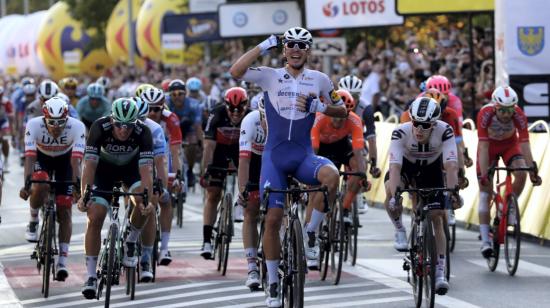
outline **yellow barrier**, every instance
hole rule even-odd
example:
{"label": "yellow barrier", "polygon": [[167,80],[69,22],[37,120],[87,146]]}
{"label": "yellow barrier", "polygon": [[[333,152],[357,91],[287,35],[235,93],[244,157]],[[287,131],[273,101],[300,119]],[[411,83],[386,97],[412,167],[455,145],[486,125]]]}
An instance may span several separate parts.
{"label": "yellow barrier", "polygon": [[[550,239],[550,173],[539,172],[544,182],[541,187],[533,187],[528,179],[525,188],[518,201],[522,215],[521,224],[522,232],[545,239]],[[370,179],[372,183],[372,190],[366,193],[367,198],[372,202],[383,203],[385,196],[383,177],[389,166],[388,154],[392,131],[397,125],[393,123],[376,122],[378,156],[379,166],[382,171],[382,176],[378,179]],[[479,224],[477,209],[479,190],[475,165],[466,169],[466,175],[469,181],[469,187],[462,191],[461,195],[464,199],[464,207],[455,212],[457,220],[470,224]],[[540,170],[550,170],[550,159],[544,159],[547,155],[550,156],[550,131],[547,124],[543,122],[547,133],[530,133],[530,140],[533,158],[537,163]],[[473,130],[463,128],[463,139],[471,157],[475,160],[477,151],[477,133],[474,122],[468,119],[463,122],[470,123]],[[530,128],[542,124],[536,121]],[[406,198],[404,206],[409,206],[410,202]],[[387,121],[394,120],[390,116]]]}

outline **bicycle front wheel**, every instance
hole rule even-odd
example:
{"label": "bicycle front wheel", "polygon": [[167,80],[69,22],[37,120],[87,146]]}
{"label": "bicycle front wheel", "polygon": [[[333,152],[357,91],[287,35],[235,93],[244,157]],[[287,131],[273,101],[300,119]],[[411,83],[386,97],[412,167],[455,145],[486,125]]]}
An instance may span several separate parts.
{"label": "bicycle front wheel", "polygon": [[285,302],[288,303],[288,307],[304,307],[304,290],[306,265],[303,239],[302,228],[298,219],[292,219],[290,227],[290,236],[287,243],[288,247],[287,264],[287,271],[284,275],[288,276],[283,278],[284,288],[286,288],[285,297]]}
{"label": "bicycle front wheel", "polygon": [[514,195],[510,195],[507,201],[506,226],[506,231],[504,235],[505,242],[504,249],[504,254],[508,272],[511,276],[515,275],[518,267],[520,252],[521,239],[520,214],[517,199]]}
{"label": "bicycle front wheel", "polygon": [[358,212],[358,206],[357,201],[353,201],[352,208],[351,215],[352,213],[352,222],[353,224],[348,235],[349,239],[349,250],[351,257],[351,265],[354,266],[356,265],[357,254],[358,248],[358,232],[360,224]]}
{"label": "bicycle front wheel", "polygon": [[[499,224],[501,223],[499,218],[495,217],[491,228],[492,230],[492,244],[493,252],[491,256],[487,259],[487,263],[490,270],[490,271],[494,272],[496,269],[498,264],[500,251],[499,232]],[[495,210],[498,205],[495,203],[493,203]]]}
{"label": "bicycle front wheel", "polygon": [[177,216],[177,224],[179,228],[182,228],[183,224],[183,198],[181,194],[182,193],[180,193],[177,199],[177,204],[176,208]]}
{"label": "bicycle front wheel", "polygon": [[331,248],[330,227],[330,221],[333,217],[330,215],[326,215],[321,224],[320,229],[319,240],[320,256],[319,261],[320,277],[323,282],[326,278],[328,273],[330,252]]}
{"label": "bicycle front wheel", "polygon": [[419,238],[417,234],[418,232],[418,225],[413,222],[411,230],[410,239],[409,259],[410,263],[411,283],[413,290],[413,294],[415,302],[415,307],[419,308],[422,304],[423,296],[422,297],[423,287],[424,259],[422,253],[423,253],[422,249],[423,245],[422,238]]}
{"label": "bicycle front wheel", "polygon": [[49,289],[50,275],[53,270],[53,262],[54,264],[53,256],[54,252],[53,251],[54,231],[55,225],[54,212],[52,211],[46,210],[47,215],[44,223],[46,224],[46,235],[45,235],[43,251],[44,255],[44,266],[42,274],[43,282],[43,290],[44,298],[47,298],[49,295]]}
{"label": "bicycle front wheel", "polygon": [[426,284],[424,289],[425,291],[426,303],[426,307],[433,308],[435,304],[435,276],[437,260],[437,255],[436,251],[435,240],[433,230],[432,220],[429,214],[425,217],[424,228],[424,233],[423,253],[425,265],[424,270]]}
{"label": "bicycle front wheel", "polygon": [[233,228],[232,194],[231,193],[227,193],[224,198],[224,229],[222,229],[222,245],[223,254],[220,255],[220,260],[221,258],[223,263],[222,270],[222,275],[225,276],[228,264],[229,249],[231,240],[232,240]]}
{"label": "bicycle front wheel", "polygon": [[339,283],[341,276],[342,266],[344,255],[344,232],[345,228],[343,220],[343,213],[342,204],[338,199],[332,212],[332,217],[330,227],[331,257],[331,265],[332,281],[335,286]]}
{"label": "bicycle front wheel", "polygon": [[115,263],[115,250],[118,233],[117,224],[111,224],[109,231],[107,243],[108,243],[107,271],[105,277],[104,276],[106,288],[105,297],[105,308],[109,307],[110,302],[111,288],[114,281]]}

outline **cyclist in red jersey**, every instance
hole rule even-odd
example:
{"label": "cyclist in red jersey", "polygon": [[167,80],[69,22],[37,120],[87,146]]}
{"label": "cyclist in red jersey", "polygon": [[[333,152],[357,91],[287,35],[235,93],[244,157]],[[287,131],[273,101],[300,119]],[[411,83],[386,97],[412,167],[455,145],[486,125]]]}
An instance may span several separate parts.
{"label": "cyclist in red jersey", "polygon": [[[492,254],[492,247],[489,235],[489,228],[490,212],[489,203],[493,189],[492,174],[488,174],[489,167],[497,164],[501,156],[505,165],[515,168],[531,166],[535,167],[535,171],[529,173],[531,182],[536,186],[540,185],[542,181],[536,170],[536,164],[533,159],[530,147],[527,118],[521,108],[517,106],[518,98],[516,93],[509,85],[496,88],[492,95],[492,102],[486,105],[479,111],[476,123],[479,139],[476,165],[480,191],[478,211],[482,241],[481,254],[488,259]],[[518,196],[522,193],[526,178],[525,172],[514,172],[513,192]]]}

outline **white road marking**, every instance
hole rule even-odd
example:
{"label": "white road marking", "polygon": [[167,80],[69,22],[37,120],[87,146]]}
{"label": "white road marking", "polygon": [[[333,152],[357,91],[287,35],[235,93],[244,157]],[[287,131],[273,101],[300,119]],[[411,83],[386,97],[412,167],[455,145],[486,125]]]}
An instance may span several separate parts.
{"label": "white road marking", "polygon": [[22,307],[17,297],[13,291],[4,273],[4,267],[0,261],[0,306],[5,307]]}
{"label": "white road marking", "polygon": [[[404,280],[393,277],[391,275],[396,273],[395,264],[391,265],[386,263],[386,266],[391,266],[391,268],[383,266],[381,262],[378,264],[376,269],[369,267],[369,259],[357,259],[356,267],[352,267],[346,264],[343,270],[351,274],[383,284],[391,288],[409,293],[411,295],[410,299],[412,304],[413,299],[412,294],[412,289],[409,283]],[[449,307],[474,308],[479,308],[479,306],[448,296],[440,296],[435,299],[437,304]],[[401,277],[405,278],[406,273],[404,271]],[[401,269],[401,263],[397,269]]]}
{"label": "white road marking", "polygon": [[[520,254],[520,258],[517,271],[515,275],[525,277],[533,277],[550,276],[550,268],[522,260]],[[501,251],[501,256],[499,262],[500,263],[497,267],[496,272],[502,273],[508,275],[506,268],[504,257]],[[481,258],[479,259],[468,259],[467,261],[478,266],[485,268],[489,271],[486,260]]]}

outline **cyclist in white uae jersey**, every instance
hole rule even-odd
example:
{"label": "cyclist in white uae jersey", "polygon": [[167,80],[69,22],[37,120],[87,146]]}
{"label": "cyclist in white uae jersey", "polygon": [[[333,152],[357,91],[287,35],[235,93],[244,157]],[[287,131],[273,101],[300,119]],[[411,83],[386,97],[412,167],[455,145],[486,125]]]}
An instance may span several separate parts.
{"label": "cyclist in white uae jersey", "polygon": [[243,243],[248,266],[248,277],[245,285],[251,289],[259,287],[260,282],[257,264],[257,246],[258,239],[257,222],[259,211],[259,203],[258,184],[260,179],[261,159],[266,138],[267,129],[265,119],[263,97],[258,104],[259,110],[252,111],[244,117],[240,128],[241,132],[239,140],[239,155],[238,178],[240,195],[239,196],[239,203],[246,204],[242,233],[243,239]]}
{"label": "cyclist in white uae jersey", "polygon": [[[313,40],[308,30],[295,26],[285,32],[283,41],[284,45],[283,52],[287,62],[285,67],[275,69],[267,67],[254,68],[249,66],[260,57],[279,45],[280,39],[273,35],[240,57],[231,67],[230,72],[233,77],[257,84],[264,93],[267,124],[269,131],[262,158],[260,194],[266,185],[276,189],[285,189],[287,185],[287,176],[292,175],[300,181],[310,185],[324,184],[329,188],[329,201],[332,205],[339,177],[337,170],[329,160],[315,155],[311,145],[310,133],[317,111],[332,116],[344,117],[347,111],[327,75],[318,71],[311,70],[304,68]],[[280,252],[279,231],[283,216],[284,196],[280,194],[270,194],[266,219],[266,228],[263,240],[268,269],[269,293],[265,303],[270,307],[281,306],[278,271]],[[322,194],[317,194],[312,197],[315,208],[306,229],[308,233],[308,242],[306,246],[306,258],[317,261],[319,250],[315,232],[324,217]]]}
{"label": "cyclist in white uae jersey", "polygon": [[[26,200],[30,195],[31,219],[26,231],[26,239],[32,242],[37,240],[38,213],[49,190],[49,186],[42,184],[33,184],[31,189],[27,179],[45,180],[49,178],[51,174],[55,171],[55,179],[59,181],[73,181],[78,182],[80,175],[80,165],[85,149],[85,127],[83,123],[76,119],[68,117],[68,105],[62,98],[54,97],[47,101],[43,108],[44,116],[33,118],[26,124],[25,141],[25,185],[20,191],[20,197]],[[56,184],[56,212],[59,223],[59,247],[60,251],[56,275],[58,280],[64,281],[69,272],[65,266],[72,230],[71,213],[73,186],[65,184]]]}
{"label": "cyclist in white uae jersey", "polygon": [[[434,99],[422,97],[415,100],[410,107],[412,122],[401,124],[393,130],[389,152],[390,168],[385,178],[386,183],[386,196],[385,205],[388,213],[396,230],[396,236],[395,248],[399,251],[407,251],[406,231],[401,219],[402,207],[394,198],[397,187],[436,188],[446,187],[453,188],[458,184],[457,171],[458,173],[457,150],[453,130],[447,123],[438,120],[441,113],[440,107]],[[443,223],[445,201],[442,194],[436,194],[431,202],[438,202],[441,208],[431,211],[434,224],[436,247],[438,258],[436,266],[436,289],[438,294],[445,294],[449,287],[444,274],[445,267],[446,241]],[[459,204],[460,197],[454,193],[451,197],[454,205]]]}

